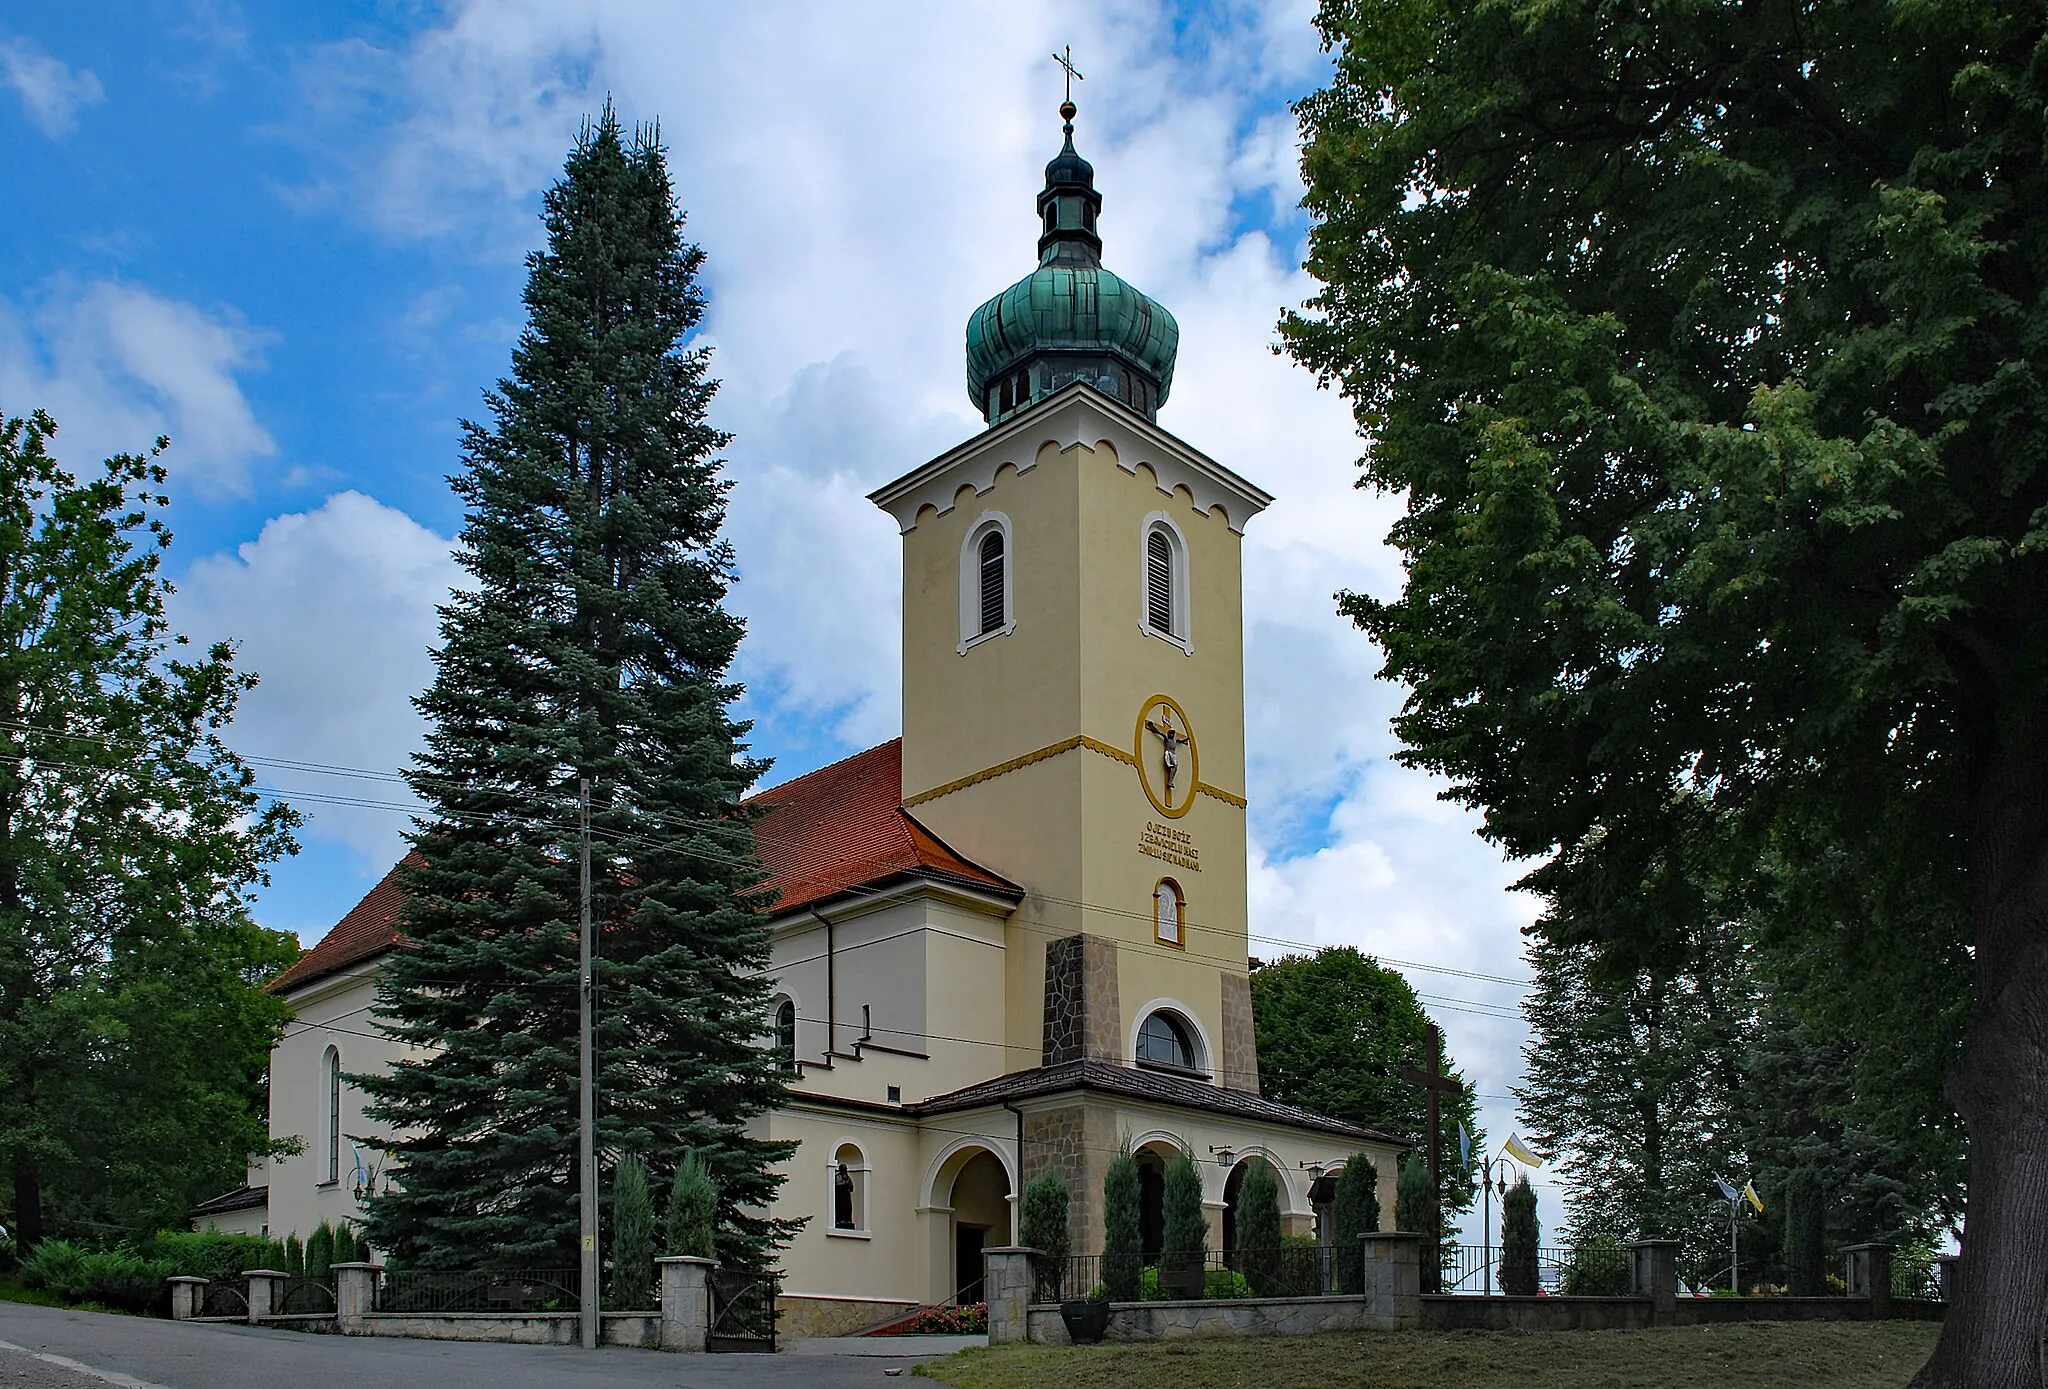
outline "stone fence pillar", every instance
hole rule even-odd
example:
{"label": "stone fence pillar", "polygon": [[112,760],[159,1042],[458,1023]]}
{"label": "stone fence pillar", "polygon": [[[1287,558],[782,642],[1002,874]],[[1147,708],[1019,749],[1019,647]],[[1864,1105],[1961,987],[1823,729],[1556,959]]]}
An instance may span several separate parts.
{"label": "stone fence pillar", "polygon": [[338,1332],[347,1335],[369,1335],[368,1315],[375,1310],[377,1282],[382,1266],[369,1262],[345,1262],[331,1265]]}
{"label": "stone fence pillar", "polygon": [[1875,1242],[1849,1246],[1844,1249],[1846,1293],[1848,1297],[1869,1300],[1874,1316],[1882,1318],[1888,1314],[1891,1300],[1893,1245]]}
{"label": "stone fence pillar", "polygon": [[288,1276],[281,1270],[256,1269],[244,1271],[247,1281],[248,1321],[253,1324],[270,1317],[282,1302],[283,1284]]}
{"label": "stone fence pillar", "polygon": [[716,1261],[692,1256],[664,1256],[656,1259],[660,1280],[660,1348],[668,1351],[703,1352],[706,1348],[711,1321],[709,1274]]}
{"label": "stone fence pillar", "polygon": [[171,1315],[174,1320],[190,1319],[198,1314],[209,1280],[203,1277],[187,1276],[174,1276],[169,1279],[171,1298]]}
{"label": "stone fence pillar", "polygon": [[1681,1242],[1676,1240],[1646,1239],[1633,1242],[1627,1246],[1631,1253],[1631,1295],[1650,1299],[1653,1320],[1668,1319],[1675,1315],[1677,1287],[1676,1260]]}
{"label": "stone fence pillar", "polygon": [[984,1249],[984,1290],[988,1308],[988,1338],[990,1345],[1028,1340],[1028,1313],[1034,1281],[1031,1260],[1042,1251],[1021,1246],[1002,1246]]}
{"label": "stone fence pillar", "polygon": [[1952,1304],[1960,1293],[1961,1255],[1940,1255],[1935,1258],[1938,1274],[1938,1288],[1941,1299],[1946,1304]]}
{"label": "stone fence pillar", "polygon": [[1360,1235],[1360,1254],[1364,1270],[1364,1286],[1369,1307],[1392,1329],[1415,1329],[1421,1322],[1421,1256],[1423,1235],[1404,1232],[1375,1232]]}

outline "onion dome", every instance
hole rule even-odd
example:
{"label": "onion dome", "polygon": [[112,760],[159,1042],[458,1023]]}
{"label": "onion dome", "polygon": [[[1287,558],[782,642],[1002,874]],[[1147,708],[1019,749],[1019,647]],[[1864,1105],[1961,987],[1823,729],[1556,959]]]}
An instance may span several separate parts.
{"label": "onion dome", "polygon": [[1041,225],[1038,269],[977,308],[965,330],[969,396],[991,425],[1080,379],[1151,419],[1169,395],[1178,341],[1178,324],[1165,308],[1101,265],[1101,241],[1095,226],[1101,205],[1091,165],[1074,148],[1073,103],[1062,105],[1064,147],[1045,168],[1045,186],[1036,199]]}

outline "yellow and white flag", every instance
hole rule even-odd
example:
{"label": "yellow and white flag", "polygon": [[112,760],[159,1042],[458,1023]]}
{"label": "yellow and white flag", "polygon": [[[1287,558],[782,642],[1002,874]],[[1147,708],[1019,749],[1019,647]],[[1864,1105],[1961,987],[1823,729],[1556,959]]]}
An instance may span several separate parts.
{"label": "yellow and white flag", "polygon": [[1763,1214],[1764,1206],[1759,1196],[1755,1191],[1752,1183],[1746,1182],[1741,1194],[1754,1208],[1758,1215]]}
{"label": "yellow and white flag", "polygon": [[1504,1145],[1504,1152],[1519,1162],[1532,1168],[1542,1166],[1542,1159],[1522,1144],[1517,1135],[1511,1135]]}

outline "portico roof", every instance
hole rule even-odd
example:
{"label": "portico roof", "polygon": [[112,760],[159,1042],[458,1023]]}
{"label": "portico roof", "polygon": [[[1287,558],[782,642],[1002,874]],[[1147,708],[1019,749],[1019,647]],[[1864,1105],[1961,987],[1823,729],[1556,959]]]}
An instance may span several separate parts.
{"label": "portico roof", "polygon": [[1348,1138],[1406,1147],[1409,1140],[1393,1134],[1356,1125],[1244,1091],[1220,1087],[1192,1077],[1097,1058],[1017,1071],[900,1108],[912,1115],[935,1115],[988,1107],[1019,1100],[1083,1090]]}

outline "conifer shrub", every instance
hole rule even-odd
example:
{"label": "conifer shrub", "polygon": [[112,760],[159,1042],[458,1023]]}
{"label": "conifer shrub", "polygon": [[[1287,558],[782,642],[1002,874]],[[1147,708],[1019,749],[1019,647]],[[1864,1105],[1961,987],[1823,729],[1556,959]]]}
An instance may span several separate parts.
{"label": "conifer shrub", "polygon": [[336,1227],[332,1263],[337,1264],[360,1262],[364,1257],[363,1250],[353,1226],[346,1221]]}
{"label": "conifer shrub", "polygon": [[1396,1225],[1400,1231],[1420,1234],[1423,1238],[1420,1251],[1422,1290],[1426,1295],[1440,1291],[1441,1275],[1440,1228],[1438,1218],[1437,1194],[1430,1181],[1426,1162],[1410,1155],[1402,1160],[1397,1177],[1396,1204]]}
{"label": "conifer shrub", "polygon": [[1143,1265],[1140,1173],[1127,1136],[1105,1172],[1104,1187],[1105,1236],[1101,1277],[1105,1298],[1114,1301],[1138,1300],[1140,1272]]}
{"label": "conifer shrub", "polygon": [[303,1279],[306,1275],[305,1245],[296,1233],[291,1233],[284,1242],[284,1258],[279,1266],[290,1278]]}
{"label": "conifer shrub", "polygon": [[664,1249],[668,1255],[716,1259],[716,1222],[719,1191],[708,1167],[696,1152],[688,1152],[682,1157],[670,1186],[662,1231]]}
{"label": "conifer shrub", "polygon": [[60,1239],[43,1239],[20,1261],[19,1278],[23,1286],[32,1290],[43,1291],[66,1300],[82,1300],[87,1284],[82,1265],[88,1251],[74,1242]]}
{"label": "conifer shrub", "polygon": [[1262,1159],[1249,1160],[1239,1186],[1234,1226],[1238,1268],[1254,1295],[1269,1297],[1288,1295],[1283,1272],[1286,1266],[1281,1250],[1281,1216],[1279,1190],[1273,1169]]}
{"label": "conifer shrub", "polygon": [[283,1243],[249,1235],[207,1231],[161,1231],[142,1243],[140,1253],[146,1259],[168,1261],[172,1266],[172,1276],[194,1276],[216,1281],[237,1281],[244,1271],[255,1268],[274,1268],[292,1272],[289,1249],[296,1246],[300,1251],[299,1271],[303,1271],[303,1249],[295,1237]]}
{"label": "conifer shrub", "polygon": [[1058,1299],[1064,1279],[1065,1263],[1070,1253],[1069,1216],[1070,1194],[1064,1178],[1057,1170],[1049,1169],[1031,1180],[1025,1187],[1020,1222],[1020,1236],[1025,1246],[1040,1252],[1032,1259],[1035,1285],[1034,1300],[1043,1302]]}
{"label": "conifer shrub", "polygon": [[1791,1176],[1785,1192],[1785,1255],[1788,1289],[1792,1296],[1823,1296],[1827,1294],[1825,1258],[1826,1198],[1819,1176],[1810,1169],[1802,1169]]}
{"label": "conifer shrub", "polygon": [[611,1306],[617,1310],[644,1310],[652,1306],[654,1215],[646,1168],[638,1157],[629,1154],[621,1158],[614,1168],[610,1235],[611,1271],[609,1291]]}
{"label": "conifer shrub", "polygon": [[305,1249],[305,1275],[308,1280],[323,1284],[331,1283],[331,1267],[334,1249],[334,1229],[328,1222],[323,1221],[307,1239]]}
{"label": "conifer shrub", "polygon": [[1513,1296],[1534,1296],[1539,1291],[1538,1246],[1540,1235],[1536,1194],[1523,1174],[1504,1195],[1502,1205],[1501,1258],[1499,1268],[1499,1281],[1503,1293]]}
{"label": "conifer shrub", "polygon": [[1358,1152],[1351,1155],[1335,1179],[1332,1208],[1334,1270],[1338,1292],[1355,1295],[1364,1292],[1364,1252],[1358,1239],[1361,1235],[1379,1231],[1380,1207],[1377,1166],[1367,1153]]}
{"label": "conifer shrub", "polygon": [[1200,1172],[1192,1156],[1182,1152],[1169,1163],[1164,1177],[1161,1280],[1170,1297],[1187,1298],[1200,1296],[1208,1230],[1203,1204],[1203,1186]]}

